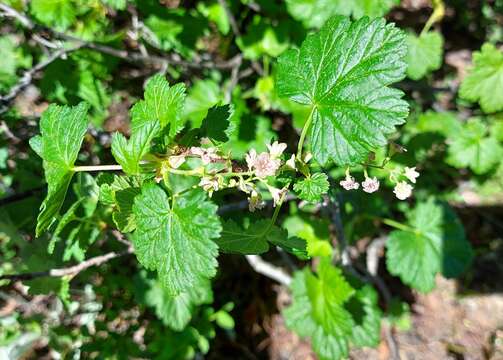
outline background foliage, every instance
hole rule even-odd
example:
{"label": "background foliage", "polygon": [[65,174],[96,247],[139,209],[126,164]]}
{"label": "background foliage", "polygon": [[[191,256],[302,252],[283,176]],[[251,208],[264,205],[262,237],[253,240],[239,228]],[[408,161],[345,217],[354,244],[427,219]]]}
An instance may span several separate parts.
{"label": "background foliage", "polygon": [[[358,348],[376,347],[390,358],[404,355],[402,334],[416,335],[424,324],[416,317],[425,295],[445,279],[457,278],[456,299],[482,292],[499,292],[500,266],[503,188],[503,2],[499,0],[450,1],[366,0],[208,1],[146,0],[0,0],[0,359],[40,358],[150,358],[155,359],[316,357],[323,359],[378,356]],[[294,153],[306,121],[306,147],[314,158],[298,165],[298,173],[280,173],[273,186],[293,185],[285,204],[276,213],[271,196],[264,187],[265,210],[249,213],[247,196],[227,189],[215,192],[209,200],[203,191],[185,191],[198,182],[176,174],[162,174],[173,193],[184,192],[176,202],[165,191],[149,182],[139,161],[175,143],[184,148],[205,137],[242,167],[251,148],[261,153],[275,140],[288,145],[288,154]],[[502,321],[474,349],[459,339],[450,340],[435,356],[499,357]],[[346,191],[338,184],[345,179],[347,166],[357,180],[376,177],[381,186],[378,192]],[[118,172],[91,174],[74,170],[76,165],[94,166],[119,163],[127,177]],[[405,180],[415,189],[406,202],[396,199],[392,186]],[[152,228],[173,226],[173,232],[152,236]],[[406,171],[414,167],[421,175],[412,182]],[[429,310],[434,318],[442,312],[440,305]],[[10,280],[9,274],[26,274]],[[158,123],[149,122],[154,112]]]}

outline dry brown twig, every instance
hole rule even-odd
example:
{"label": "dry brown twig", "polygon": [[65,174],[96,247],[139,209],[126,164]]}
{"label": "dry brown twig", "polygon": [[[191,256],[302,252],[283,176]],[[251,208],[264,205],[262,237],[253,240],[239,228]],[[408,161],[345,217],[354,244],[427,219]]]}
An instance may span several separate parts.
{"label": "dry brown twig", "polygon": [[55,277],[74,276],[87,269],[94,266],[99,266],[111,260],[133,253],[133,247],[131,246],[121,252],[117,252],[113,251],[106,254],[94,257],[84,261],[76,265],[64,268],[51,269],[46,271],[26,273],[1,275],[0,280],[9,280],[13,281],[24,280],[30,280],[42,277]]}

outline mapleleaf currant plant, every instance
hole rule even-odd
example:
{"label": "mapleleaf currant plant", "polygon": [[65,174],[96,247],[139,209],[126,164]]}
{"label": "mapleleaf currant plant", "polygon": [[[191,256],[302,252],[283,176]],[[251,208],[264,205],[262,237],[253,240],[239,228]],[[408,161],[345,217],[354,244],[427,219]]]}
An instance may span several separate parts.
{"label": "mapleleaf currant plant", "polygon": [[[116,171],[114,176],[98,177],[101,203],[113,207],[113,218],[119,231],[130,234],[138,261],[146,268],[156,272],[165,295],[179,299],[194,297],[195,289],[206,286],[217,270],[219,251],[249,255],[265,253],[273,244],[305,260],[309,256],[305,241],[277,226],[276,221],[289,192],[306,202],[319,203],[331,190],[362,190],[367,193],[377,193],[382,183],[366,172],[375,168],[386,173],[398,199],[409,198],[419,173],[413,168],[386,168],[397,147],[388,144],[388,138],[408,116],[408,103],[402,99],[403,93],[390,86],[406,76],[406,34],[382,19],[370,20],[367,16],[353,22],[348,17],[337,16],[327,20],[318,32],[308,35],[299,49],[290,49],[278,57],[275,82],[277,95],[310,108],[304,123],[296,150],[290,152],[285,143],[276,141],[267,144],[267,151],[248,150],[242,162],[221,147],[230,139],[234,130],[232,119],[234,110],[230,104],[218,104],[209,109],[198,128],[187,128],[182,114],[185,102],[185,85],[181,83],[170,86],[163,76],[157,74],[146,83],[144,98],[131,108],[131,135],[129,139],[119,133],[113,136],[111,151],[118,165],[81,166],[75,164],[87,129],[87,106],[83,103],[74,107],[51,105],[44,113],[40,122],[40,135],[31,139],[31,146],[43,160],[48,193],[41,207],[37,227],[37,237],[58,221],[59,213],[72,178],[76,172]],[[315,271],[305,269],[296,273],[292,285],[293,303],[285,312],[288,326],[310,340],[321,359],[337,359],[348,355],[349,346],[375,346],[379,339],[380,316],[375,289],[330,263],[325,257]],[[232,219],[222,221],[211,196],[220,191],[240,192],[247,198],[250,211],[258,211],[266,206],[265,198],[271,198],[274,209],[272,217],[259,220],[243,227]],[[396,262],[403,249],[402,239],[413,235],[398,231],[390,245],[391,272],[402,276],[405,282],[416,284],[422,289],[430,289],[432,275],[440,270],[436,267],[428,273],[427,279],[410,278]],[[346,175],[339,185],[330,181],[329,169],[342,168]],[[364,178],[361,182],[350,174],[351,168],[364,168]],[[380,164],[374,162],[374,153],[388,147],[386,155]],[[355,308],[362,309],[358,319],[354,312]],[[420,258],[414,264],[422,267]],[[427,248],[432,251],[436,244]]]}

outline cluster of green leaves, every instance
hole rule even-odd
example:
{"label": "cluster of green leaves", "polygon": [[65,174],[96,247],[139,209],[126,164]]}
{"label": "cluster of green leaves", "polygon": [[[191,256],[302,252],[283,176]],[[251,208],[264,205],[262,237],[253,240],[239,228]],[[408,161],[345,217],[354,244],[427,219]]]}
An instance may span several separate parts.
{"label": "cluster of green leaves", "polygon": [[[460,84],[458,104],[464,113],[421,111],[421,104],[391,85],[407,78],[429,85],[442,74],[444,37],[439,30],[427,27],[419,34],[403,31],[382,19],[400,0],[326,0],[230,2],[229,6],[242,30],[234,35],[229,17],[220,1],[198,1],[192,6],[172,6],[171,2],[114,0],[8,1],[11,6],[32,16],[40,25],[121,49],[126,44],[147,53],[173,52],[188,61],[200,61],[200,55],[228,58],[240,52],[246,64],[263,66],[263,74],[238,84],[217,69],[191,71],[173,66],[147,80],[142,101],[137,90],[125,95],[125,87],[140,88],[137,67],[127,80],[125,68],[117,59],[90,49],[80,49],[50,64],[36,82],[44,99],[67,105],[50,105],[40,118],[40,134],[29,142],[42,161],[48,188],[36,225],[37,244],[26,244],[16,231],[21,227],[29,233],[32,221],[11,221],[12,211],[0,214],[1,274],[16,270],[40,271],[101,253],[108,227],[116,227],[132,241],[138,263],[151,272],[140,269],[130,290],[130,274],[121,277],[106,267],[103,273],[102,299],[118,296],[105,288],[126,287],[144,312],[152,311],[145,340],[148,356],[165,359],[191,358],[209,352],[209,340],[215,337],[217,327],[232,332],[231,303],[215,310],[211,280],[217,273],[219,253],[260,254],[279,248],[300,261],[316,258],[312,271],[308,265],[293,274],[291,305],[283,312],[289,328],[310,341],[321,359],[347,358],[350,347],[376,346],[379,342],[381,316],[376,291],[337,263],[340,251],[331,246],[331,218],[319,210],[322,200],[340,203],[345,236],[351,244],[362,238],[383,235],[382,224],[393,227],[386,244],[386,269],[404,284],[422,292],[433,290],[437,273],[449,278],[463,274],[474,255],[458,217],[443,200],[450,199],[445,182],[457,182],[460,169],[469,169],[477,183],[502,186],[503,124],[499,113],[503,108],[503,52],[489,40],[473,56],[473,64]],[[273,139],[291,139],[291,134],[280,124],[290,115],[292,132],[302,134],[296,160],[297,171],[289,170],[269,182],[279,187],[288,186],[302,202],[290,202],[288,214],[275,212],[274,220],[236,212],[220,217],[218,207],[235,198],[227,189],[210,197],[197,185],[199,180],[162,172],[154,166],[176,150],[209,143],[232,155],[233,164],[240,164],[250,148],[262,153]],[[360,167],[370,159],[386,161],[391,167],[418,166],[421,172],[415,206],[397,205],[384,195],[371,197],[360,192],[336,192],[336,181],[349,165],[356,177],[368,169],[385,185],[390,185],[389,172]],[[86,163],[96,156],[109,159],[108,148],[87,137],[84,151],[80,151],[89,125],[100,129],[105,119],[127,117],[114,106],[130,107],[130,137],[118,132],[111,137],[111,152],[124,174],[77,174],[76,162]],[[5,93],[36,60],[45,60],[45,54],[24,44],[22,35],[0,37],[4,65],[0,71],[0,92]],[[81,351],[113,356],[124,348],[127,356],[146,356],[132,343],[133,329],[126,335],[111,335],[106,341],[80,331],[59,339],[51,327],[51,347],[68,349],[66,342],[85,343]],[[70,279],[39,279],[27,282],[31,293],[55,292],[68,310],[86,307],[73,301],[69,288]],[[8,147],[0,147],[0,195],[29,177],[38,164],[26,165],[28,175],[3,174],[7,166]],[[0,343],[17,344],[21,331],[35,334],[35,340],[47,334],[30,324],[10,327]],[[118,29],[132,7],[142,22],[135,39]],[[389,161],[386,149],[390,136],[409,150]],[[90,329],[99,320],[93,315],[101,306],[94,297],[84,310]],[[393,324],[410,323],[406,316],[395,314],[390,304],[386,315]],[[118,316],[122,303],[108,305],[107,317]],[[408,117],[410,103],[413,110],[400,138],[393,133]],[[181,171],[192,171],[196,166],[187,160]],[[304,163],[306,151],[312,152],[313,160]],[[406,220],[402,222],[388,218],[400,218],[403,211]],[[405,304],[397,302],[401,315]]]}

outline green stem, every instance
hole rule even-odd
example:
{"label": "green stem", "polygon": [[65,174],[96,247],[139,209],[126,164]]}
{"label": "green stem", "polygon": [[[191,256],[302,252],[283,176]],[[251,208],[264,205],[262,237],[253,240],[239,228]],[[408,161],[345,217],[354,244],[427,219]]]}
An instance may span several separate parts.
{"label": "green stem", "polygon": [[438,21],[441,21],[444,16],[445,12],[445,7],[442,0],[435,0],[433,1],[434,7],[434,9],[431,15],[428,19],[425,25],[420,34],[420,36],[421,36],[428,32],[433,24]]}
{"label": "green stem", "polygon": [[415,229],[409,226],[396,221],[391,219],[385,218],[380,218],[380,219],[383,223],[387,225],[395,228],[401,230],[415,233],[416,231]]}
{"label": "green stem", "polygon": [[272,227],[276,222],[279,212],[284,201],[284,199],[286,195],[286,193],[284,193],[281,198],[276,207],[275,208],[273,215],[266,229],[263,231],[262,236],[264,236],[269,232]]}
{"label": "green stem", "polygon": [[306,123],[305,123],[301,133],[298,145],[297,154],[297,158],[302,161],[302,152],[305,139],[305,138],[310,127],[313,119],[314,110],[317,107],[313,106],[308,118],[307,117]]}

